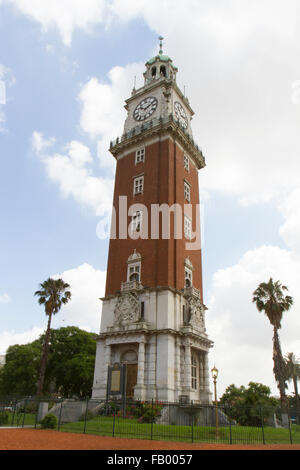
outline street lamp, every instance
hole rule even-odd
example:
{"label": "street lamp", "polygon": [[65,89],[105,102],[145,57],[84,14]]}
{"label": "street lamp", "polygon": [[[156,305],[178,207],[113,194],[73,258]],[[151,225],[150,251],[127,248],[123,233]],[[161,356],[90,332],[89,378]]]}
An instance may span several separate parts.
{"label": "street lamp", "polygon": [[218,411],[217,392],[217,386],[216,388],[218,373],[218,369],[214,366],[211,371],[214,384],[214,393],[215,407],[215,411],[216,417],[215,415],[216,423],[216,439],[220,438],[219,437],[218,422]]}

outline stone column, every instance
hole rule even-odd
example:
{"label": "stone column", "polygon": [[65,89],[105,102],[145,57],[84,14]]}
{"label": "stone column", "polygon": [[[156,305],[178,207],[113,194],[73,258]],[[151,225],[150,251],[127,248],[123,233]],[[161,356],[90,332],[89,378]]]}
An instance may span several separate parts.
{"label": "stone column", "polygon": [[111,346],[110,344],[106,344],[105,347],[105,354],[104,365],[104,369],[107,371],[109,365],[112,365],[110,364],[111,360]]}
{"label": "stone column", "polygon": [[142,341],[139,343],[138,360],[138,371],[137,384],[140,385],[144,385],[145,364],[145,343],[146,342]]}
{"label": "stone column", "polygon": [[146,392],[145,383],[145,339],[141,340],[139,344],[138,359],[137,383],[135,387],[134,397],[137,399],[144,400],[145,398],[145,390]]}
{"label": "stone column", "polygon": [[190,341],[187,340],[185,346],[185,381],[184,388],[185,393],[189,395],[189,394],[191,390],[191,348]]}
{"label": "stone column", "polygon": [[176,338],[175,343],[175,387],[177,398],[178,401],[180,393],[181,387],[181,368],[180,353],[180,349],[181,343],[179,338]]}
{"label": "stone column", "polygon": [[202,393],[201,400],[204,403],[211,403],[212,401],[212,394],[210,391],[210,376],[209,372],[208,353],[204,351],[203,356],[203,381],[204,379],[203,387],[201,393]]}
{"label": "stone column", "polygon": [[106,343],[105,346],[104,358],[103,371],[103,378],[105,382],[106,392],[107,393],[108,372],[108,368],[111,364],[111,345]]}
{"label": "stone column", "polygon": [[157,360],[156,355],[156,337],[154,336],[153,335],[149,343],[149,348],[148,363],[147,365],[148,369],[148,373],[147,394],[147,400],[151,400],[152,399],[156,400],[157,397],[156,392],[156,364]]}
{"label": "stone column", "polygon": [[203,389],[204,391],[204,381],[205,383],[204,374],[204,355],[202,351],[201,354],[199,356],[199,382],[200,398],[201,400],[201,396]]}

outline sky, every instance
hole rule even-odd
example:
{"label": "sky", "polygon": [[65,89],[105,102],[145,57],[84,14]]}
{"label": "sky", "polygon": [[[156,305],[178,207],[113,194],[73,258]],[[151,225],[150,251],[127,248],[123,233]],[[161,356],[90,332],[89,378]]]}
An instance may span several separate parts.
{"label": "sky", "polygon": [[260,282],[268,281],[270,277],[287,286],[294,300],[294,307],[283,315],[280,337],[283,354],[291,352],[300,357],[300,317],[299,313],[300,247],[300,5],[297,0],[134,0],[0,0],[0,355],[11,345],[28,343],[40,336],[46,327],[46,317],[33,294],[48,277],[60,276],[72,286],[72,301],[55,316],[51,325],[55,328],[71,325],[99,333],[101,314],[100,297],[104,295],[108,244],[102,230],[111,212],[115,163],[108,150],[110,140],[122,135],[125,118],[124,100],[130,96],[136,76],[137,87],[142,86],[146,61],[159,51],[158,35],[164,36],[164,50],[178,68],[177,83],[186,94],[195,113],[192,124],[194,138],[203,151],[207,165],[199,174],[202,222],[203,274],[207,332],[214,345],[209,354],[210,369],[215,364],[219,370],[218,396],[231,384],[247,386],[250,380],[268,385],[274,395],[278,393],[272,370],[272,329],[266,316],[258,312],[252,301],[252,294]]}

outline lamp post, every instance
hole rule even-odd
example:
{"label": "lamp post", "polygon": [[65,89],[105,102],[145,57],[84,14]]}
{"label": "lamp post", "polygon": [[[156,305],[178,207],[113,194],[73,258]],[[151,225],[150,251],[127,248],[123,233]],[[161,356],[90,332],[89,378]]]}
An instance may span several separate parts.
{"label": "lamp post", "polygon": [[218,369],[214,366],[211,371],[214,384],[214,392],[215,410],[216,429],[216,439],[220,438],[219,437],[218,420],[218,411],[217,392],[217,386]]}

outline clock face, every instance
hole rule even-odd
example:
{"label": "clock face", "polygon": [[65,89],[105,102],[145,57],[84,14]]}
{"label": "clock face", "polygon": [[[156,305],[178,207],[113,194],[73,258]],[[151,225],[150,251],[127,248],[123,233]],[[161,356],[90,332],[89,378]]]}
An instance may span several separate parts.
{"label": "clock face", "polygon": [[175,102],[174,107],[174,111],[176,119],[178,120],[181,125],[185,128],[187,128],[188,124],[188,121],[186,113],[183,107],[179,102]]}
{"label": "clock face", "polygon": [[136,106],[136,107],[133,113],[133,116],[136,121],[143,121],[149,117],[153,114],[157,107],[158,103],[157,99],[154,97],[148,97],[144,99]]}

